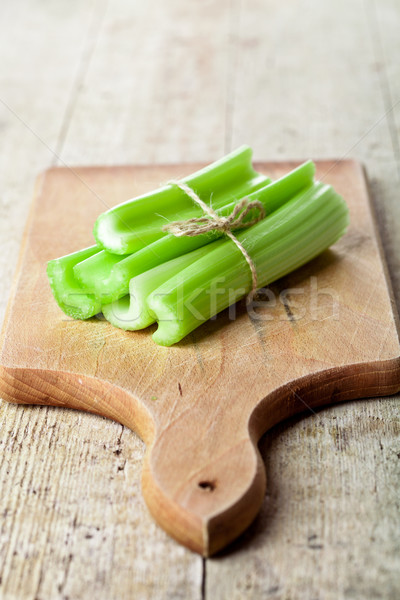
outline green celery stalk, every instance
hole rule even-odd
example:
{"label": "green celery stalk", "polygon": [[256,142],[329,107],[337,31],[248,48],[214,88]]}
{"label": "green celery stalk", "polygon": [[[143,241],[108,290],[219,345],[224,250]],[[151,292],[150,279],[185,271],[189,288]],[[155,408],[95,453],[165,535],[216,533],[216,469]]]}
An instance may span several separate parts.
{"label": "green celery stalk", "polygon": [[74,276],[73,269],[76,264],[97,254],[100,250],[96,245],[50,261],[47,266],[47,273],[53,294],[58,304],[64,313],[76,319],[86,319],[100,312],[101,308],[101,302],[86,287],[85,291]]}
{"label": "green celery stalk", "polygon": [[[193,204],[192,200],[180,189],[174,185],[167,184],[159,189],[138,197],[112,208],[99,216],[95,224],[93,233],[98,246],[116,254],[129,254],[135,252],[166,235],[162,228],[165,222],[203,216],[201,208]],[[248,146],[243,146],[204,168],[182,179],[207,203],[212,202],[213,208],[219,208],[239,195],[246,195],[245,188],[251,186],[256,189],[265,185],[268,179],[254,170],[251,163],[252,151]]]}
{"label": "green celery stalk", "polygon": [[[236,235],[242,243],[253,260],[257,270],[259,288],[269,284],[309,261],[331,245],[343,234],[348,224],[348,209],[342,198],[328,185],[317,183],[297,195],[260,222]],[[251,290],[252,282],[250,270],[241,252],[231,240],[221,239],[208,246],[209,252],[152,292],[146,302],[159,325],[153,336],[154,341],[161,345],[169,346],[178,342],[202,323],[247,294]]]}
{"label": "green celery stalk", "polygon": [[151,269],[131,279],[129,285],[129,293],[116,301],[102,306],[102,311],[105,318],[113,325],[125,330],[137,330],[145,328],[155,322],[154,315],[149,312],[147,304],[147,297],[156,289],[169,279],[176,275],[199,258],[208,254],[210,246],[203,246],[203,247],[178,257]]}
{"label": "green celery stalk", "polygon": [[[134,277],[165,262],[203,246],[221,237],[223,233],[217,231],[192,237],[183,237],[177,238],[173,235],[169,234],[142,249],[128,256],[121,257],[103,251],[74,266],[74,275],[81,286],[90,290],[105,304],[111,303],[127,294],[129,290],[129,281]],[[264,206],[267,214],[272,213],[283,204],[301,190],[312,184],[315,171],[315,166],[312,161],[308,161],[280,179],[268,184],[262,188],[245,194],[249,201],[258,199]],[[223,216],[229,214],[240,199],[239,197],[216,212]],[[251,210],[244,221],[254,219],[255,211]]]}

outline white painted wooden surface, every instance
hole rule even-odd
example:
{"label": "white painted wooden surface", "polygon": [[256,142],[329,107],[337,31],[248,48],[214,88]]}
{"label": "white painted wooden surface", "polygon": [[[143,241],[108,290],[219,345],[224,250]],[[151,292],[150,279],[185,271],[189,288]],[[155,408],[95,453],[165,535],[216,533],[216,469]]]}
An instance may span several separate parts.
{"label": "white painted wooden surface", "polygon": [[[36,173],[52,164],[110,164],[211,160],[243,142],[254,146],[255,159],[355,157],[366,163],[396,298],[400,304],[400,213],[398,200],[400,177],[400,8],[397,0],[336,1],[210,0],[192,4],[181,0],[98,0],[86,1],[4,0],[0,8],[0,180],[1,184],[0,227],[0,315],[2,319]],[[399,524],[400,423],[398,398],[354,402],[283,424],[267,435],[261,445],[270,484],[262,513],[246,535],[221,556],[206,561],[177,545],[153,524],[141,497],[139,482],[144,445],[133,433],[114,423],[88,415],[54,409],[0,405],[0,598],[6,600],[194,598],[354,599],[400,598]]]}

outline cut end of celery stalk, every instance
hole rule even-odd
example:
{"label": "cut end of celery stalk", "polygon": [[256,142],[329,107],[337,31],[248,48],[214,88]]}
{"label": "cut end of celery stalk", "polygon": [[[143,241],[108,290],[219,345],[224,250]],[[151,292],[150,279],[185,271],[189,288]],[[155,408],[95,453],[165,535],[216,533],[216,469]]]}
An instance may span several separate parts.
{"label": "cut end of celery stalk", "polygon": [[143,329],[149,326],[155,322],[154,315],[150,314],[145,303],[141,302],[139,298],[135,299],[132,294],[129,294],[112,303],[102,306],[102,311],[105,318],[113,325],[126,331],[134,331]]}
{"label": "cut end of celery stalk", "polygon": [[[188,334],[184,321],[177,319],[176,311],[172,310],[170,306],[162,300],[162,298],[155,293],[149,297],[148,302],[149,309],[151,313],[157,321],[158,326],[152,337],[153,341],[159,345],[168,347],[173,345],[184,338]],[[199,320],[198,326],[203,323]]]}
{"label": "cut end of celery stalk", "polygon": [[94,294],[103,305],[108,304],[113,302],[124,296],[128,292],[129,281],[120,270],[113,268],[122,262],[128,256],[124,255],[116,255],[99,249],[99,252],[76,264],[73,268],[73,273],[76,280],[83,290],[87,290]]}
{"label": "cut end of celery stalk", "polygon": [[48,262],[47,273],[49,281],[55,300],[63,312],[74,319],[85,320],[97,314],[101,311],[101,304],[96,298],[94,294],[89,294],[82,289],[77,283],[74,285],[68,284],[68,290],[66,289],[65,276],[65,272],[62,266],[55,261]]}
{"label": "cut end of celery stalk", "polygon": [[93,293],[87,290],[83,290],[79,283],[74,276],[73,269],[77,262],[84,260],[96,254],[100,250],[95,246],[93,246],[74,253],[49,261],[47,265],[47,274],[52,291],[57,303],[64,313],[75,319],[87,319],[99,313],[101,309],[101,304]]}

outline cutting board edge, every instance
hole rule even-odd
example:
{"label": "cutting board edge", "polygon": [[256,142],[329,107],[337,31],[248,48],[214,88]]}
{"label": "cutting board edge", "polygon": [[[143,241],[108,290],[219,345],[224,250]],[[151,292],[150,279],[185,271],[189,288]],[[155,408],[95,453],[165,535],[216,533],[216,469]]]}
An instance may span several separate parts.
{"label": "cutting board edge", "polygon": [[[266,432],[274,426],[294,415],[333,405],[352,400],[392,395],[400,392],[400,348],[399,354],[383,360],[354,363],[320,370],[283,384],[259,401],[251,413],[248,426],[253,439],[257,443]],[[264,410],[263,404],[268,400],[268,406],[264,407],[271,412],[271,401],[275,402],[275,396],[278,403],[285,396],[292,399],[292,403],[286,406],[287,414],[280,414],[277,420],[259,419],[258,413]],[[308,402],[304,399],[325,388],[324,396],[317,399],[312,399]],[[363,385],[354,387],[356,381]],[[265,422],[267,426],[263,427],[261,421]],[[337,384],[345,383],[343,387]],[[383,377],[386,381],[382,382]]]}
{"label": "cutting board edge", "polygon": [[[92,164],[84,165],[52,166],[42,170],[37,174],[37,180],[53,172],[68,171],[76,176],[79,171],[92,171],[96,170],[103,171],[104,169],[115,170],[122,170],[136,168],[141,169],[152,169],[156,168],[165,169],[172,169],[180,166],[183,170],[197,168],[201,168],[210,164],[210,161],[188,161],[177,164],[176,162],[148,163],[141,164],[137,163],[122,163],[110,165],[100,165]],[[291,158],[292,159],[278,160],[269,159],[261,160],[253,160],[253,165],[255,169],[260,168],[264,169],[266,164],[278,163],[284,165],[299,165],[304,163],[305,159]],[[319,165],[328,164],[353,164],[364,168],[364,163],[358,159],[352,158],[325,158],[323,159],[311,159]]]}
{"label": "cutting board edge", "polygon": [[387,289],[391,304],[392,312],[398,337],[400,343],[400,316],[395,297],[387,260],[378,224],[377,213],[371,191],[371,187],[367,169],[365,165],[362,162],[358,163],[360,167],[365,190],[372,222],[373,229],[378,251],[383,269]]}
{"label": "cutting board edge", "polygon": [[[136,432],[147,445],[151,445],[157,437],[156,427],[153,416],[144,403],[130,391],[119,385],[113,384],[95,375],[89,375],[73,371],[5,365],[0,362],[0,392],[8,402],[29,405],[49,405],[49,400],[54,400],[53,406],[62,406],[106,416],[103,412],[91,410],[93,405],[82,402],[82,398],[88,394],[81,394],[80,388],[87,389],[95,393],[97,402],[100,395],[107,395],[113,390],[126,396],[135,406],[139,405],[149,422],[152,435],[148,435],[149,426],[145,427],[131,420],[131,414],[123,413],[121,419],[113,414],[107,418],[116,420]],[[400,392],[400,347],[399,354],[383,360],[360,362],[322,369],[282,384],[255,404],[249,418],[249,423],[262,403],[276,395],[280,397],[304,393],[309,394],[319,387],[333,386],[328,404],[335,404],[343,401],[373,396],[367,393],[369,389],[379,389],[375,396],[388,396]],[[375,375],[379,378],[376,382],[372,381],[360,388],[340,389],[335,386],[335,382],[363,376],[370,377]],[[261,430],[249,426],[257,442],[270,428],[294,414],[291,406],[289,415],[283,415],[274,422],[266,420],[266,427]],[[58,378],[52,388],[60,392],[61,397],[46,395],[41,389],[40,380],[48,384],[48,379]],[[79,381],[77,397],[71,395],[64,389],[65,382]],[[361,395],[342,399],[341,394],[353,392]],[[383,384],[380,380],[386,374],[390,374],[389,380]],[[10,388],[14,389],[16,394],[9,393]],[[28,390],[33,390],[30,399]],[[68,397],[72,398],[70,402],[65,402]],[[35,385],[31,386],[29,381],[34,381]],[[103,408],[109,410],[108,403]],[[84,383],[91,384],[86,388]],[[302,410],[308,410],[306,406]],[[81,403],[86,405],[81,407]]]}
{"label": "cutting board edge", "polygon": [[6,308],[0,332],[0,360],[2,355],[4,346],[6,341],[6,335],[7,325],[9,321],[10,315],[19,281],[22,271],[23,262],[25,255],[27,246],[36,204],[41,193],[47,173],[49,169],[37,174],[33,188],[33,196],[31,201],[22,236],[20,246],[18,257],[7,300]]}
{"label": "cutting board edge", "polygon": [[[24,367],[14,367],[0,363],[0,394],[7,402],[26,405],[52,406],[80,410],[116,421],[131,429],[150,447],[155,437],[156,426],[152,415],[147,409],[144,403],[129,391],[122,387],[95,376],[87,375],[70,371]],[[112,406],[108,400],[109,397],[118,400],[119,414]],[[51,380],[51,394],[45,388]]]}

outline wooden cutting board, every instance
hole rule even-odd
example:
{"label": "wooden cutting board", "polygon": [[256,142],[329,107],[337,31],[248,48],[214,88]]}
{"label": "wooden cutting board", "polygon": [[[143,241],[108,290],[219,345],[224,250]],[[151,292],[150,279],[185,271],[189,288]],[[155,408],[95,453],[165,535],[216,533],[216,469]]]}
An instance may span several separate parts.
{"label": "wooden cutting board", "polygon": [[[148,445],[143,470],[143,493],[151,512],[159,524],[179,542],[206,556],[216,552],[240,534],[253,520],[263,501],[266,485],[264,466],[256,445],[262,434],[276,423],[296,413],[343,400],[392,394],[400,389],[400,350],[395,310],[371,212],[363,170],[357,162],[318,162],[317,176],[334,185],[350,204],[351,220],[349,232],[335,246],[308,265],[271,286],[268,298],[248,314],[243,303],[237,304],[235,321],[227,310],[172,348],[158,347],[153,342],[149,330],[124,333],[98,317],[87,321],[74,321],[64,315],[53,300],[45,273],[46,261],[93,243],[91,233],[94,220],[105,208],[157,187],[161,182],[188,174],[200,165],[137,167],[53,168],[39,178],[3,330],[3,345],[0,361],[0,390],[4,399],[25,404],[51,404],[86,410],[110,417],[135,430]],[[257,168],[275,178],[293,168],[295,163],[262,163]]]}

